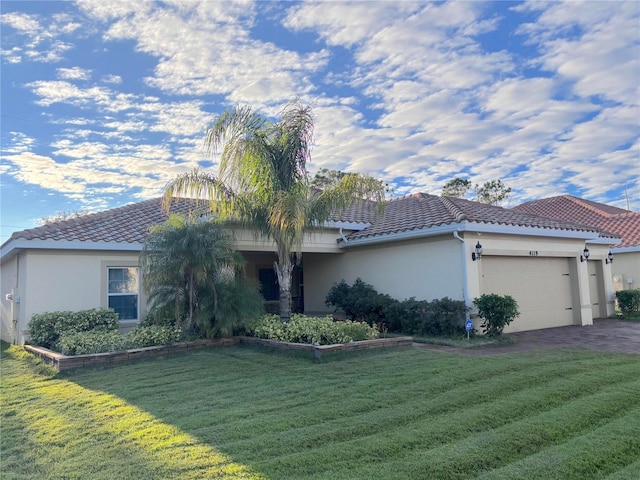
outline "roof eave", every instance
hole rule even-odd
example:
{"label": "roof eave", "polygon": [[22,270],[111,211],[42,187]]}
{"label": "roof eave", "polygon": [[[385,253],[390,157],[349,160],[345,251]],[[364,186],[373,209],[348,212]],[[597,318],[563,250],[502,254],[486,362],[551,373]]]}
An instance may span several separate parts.
{"label": "roof eave", "polygon": [[472,232],[517,235],[580,239],[592,243],[600,243],[613,245],[620,243],[619,239],[600,237],[599,231],[591,230],[574,230],[546,227],[539,227],[463,221],[408,231],[395,232],[368,237],[349,239],[348,243],[339,242],[345,247],[391,242],[447,234],[454,231],[463,232],[467,231]]}
{"label": "roof eave", "polygon": [[59,250],[86,250],[119,251],[129,251],[138,252],[142,251],[143,243],[123,242],[109,242],[54,240],[30,239],[19,238],[7,241],[0,250],[0,260],[4,261],[12,256],[19,251],[30,249],[38,249],[42,250],[46,249]]}

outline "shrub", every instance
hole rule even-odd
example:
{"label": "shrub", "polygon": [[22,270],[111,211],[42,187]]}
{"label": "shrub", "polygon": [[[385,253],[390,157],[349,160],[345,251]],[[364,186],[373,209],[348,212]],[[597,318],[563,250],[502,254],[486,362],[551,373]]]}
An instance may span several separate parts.
{"label": "shrub", "polygon": [[467,309],[464,301],[451,299],[447,297],[434,300],[430,303],[430,322],[433,326],[434,335],[453,335],[465,332],[465,324]]}
{"label": "shrub", "polygon": [[616,297],[620,311],[624,314],[628,314],[640,312],[640,289],[635,289],[633,290],[622,290],[616,292]]}
{"label": "shrub", "polygon": [[119,351],[175,343],[181,339],[181,331],[173,327],[159,326],[148,326],[146,327],[139,327],[126,334],[121,334],[116,331],[105,331],[97,330],[85,332],[69,332],[62,334],[55,349],[65,355],[79,355]]}
{"label": "shrub", "polygon": [[348,343],[352,341],[357,341],[377,338],[378,334],[377,330],[363,322],[346,321],[336,322],[330,317],[309,317],[302,315],[294,314],[289,322],[283,323],[277,315],[264,315],[257,323],[253,331],[256,337],[289,342],[312,344],[327,344]]}
{"label": "shrub", "polygon": [[98,353],[114,351],[119,351],[127,349],[126,339],[125,336],[116,331],[101,331],[80,332],[69,332],[63,333],[54,349],[65,355],[78,355]]}
{"label": "shrub", "polygon": [[447,297],[429,302],[424,300],[417,300],[413,297],[399,302],[397,301],[386,306],[384,313],[387,328],[391,331],[420,335],[450,336],[460,333],[464,333],[464,326],[467,308],[463,301],[453,300]]}
{"label": "shrub", "polygon": [[129,349],[134,348],[140,348],[159,345],[167,345],[180,341],[182,335],[180,330],[174,327],[166,326],[151,326],[147,327],[139,327],[124,335],[126,339]]}
{"label": "shrub", "polygon": [[74,312],[68,311],[47,312],[33,315],[29,322],[30,339],[33,344],[42,346],[46,348],[52,348],[58,341],[61,335],[65,333],[70,333],[85,332],[93,330],[110,331],[117,330],[118,326],[118,316],[112,309],[93,309]]}
{"label": "shrub", "polygon": [[173,313],[161,308],[153,307],[138,324],[138,327],[159,326],[166,326],[173,327],[180,323]]}
{"label": "shrub", "polygon": [[333,285],[329,291],[325,299],[326,306],[333,306],[343,310],[347,317],[353,320],[358,320],[365,321],[370,325],[384,321],[384,308],[395,301],[388,295],[378,293],[373,286],[364,282],[358,277],[351,287],[343,280],[339,283]]}
{"label": "shrub", "polygon": [[502,296],[495,294],[484,294],[472,300],[478,309],[478,316],[483,319],[481,326],[485,334],[489,336],[498,336],[502,334],[503,329],[519,316],[518,305],[514,298],[508,295]]}

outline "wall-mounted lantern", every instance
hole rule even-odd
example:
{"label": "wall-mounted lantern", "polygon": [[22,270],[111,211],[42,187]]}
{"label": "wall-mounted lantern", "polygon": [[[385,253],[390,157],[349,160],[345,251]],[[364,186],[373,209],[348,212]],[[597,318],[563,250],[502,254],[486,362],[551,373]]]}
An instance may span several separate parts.
{"label": "wall-mounted lantern", "polygon": [[589,249],[585,246],[581,256],[580,257],[580,261],[583,262],[587,261],[590,255]]}
{"label": "wall-mounted lantern", "polygon": [[610,250],[605,260],[605,263],[608,264],[612,264],[613,262],[613,254]]}
{"label": "wall-mounted lantern", "polygon": [[483,249],[481,244],[478,241],[475,247],[475,251],[473,252],[472,253],[472,259],[473,261],[480,260],[482,256]]}

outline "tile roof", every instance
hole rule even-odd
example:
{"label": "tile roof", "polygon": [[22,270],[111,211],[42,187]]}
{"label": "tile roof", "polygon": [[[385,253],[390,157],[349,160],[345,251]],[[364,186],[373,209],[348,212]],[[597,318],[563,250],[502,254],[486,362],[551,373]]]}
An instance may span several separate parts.
{"label": "tile roof", "polygon": [[370,207],[365,211],[366,219],[373,225],[363,230],[349,234],[348,239],[363,238],[395,233],[412,231],[442,225],[446,225],[465,221],[490,224],[576,231],[597,232],[595,228],[570,222],[558,220],[512,210],[453,197],[443,197],[419,193],[410,195],[389,201],[382,216],[376,219],[374,210]]}
{"label": "tile roof", "polygon": [[568,195],[562,195],[544,199],[527,202],[511,209],[519,212],[534,214],[567,221],[577,222],[595,227],[602,231],[610,232],[621,237],[621,243],[614,248],[640,246],[640,212],[634,212]]}
{"label": "tile roof", "polygon": [[[598,232],[597,228],[531,214],[452,197],[443,197],[420,193],[391,200],[387,203],[384,211],[380,216],[376,216],[376,203],[366,202],[353,205],[333,217],[332,221],[371,224],[366,229],[349,234],[349,239],[364,238],[417,230],[467,221],[488,224],[531,227],[569,231]],[[152,226],[164,222],[169,216],[162,210],[161,199],[157,198],[122,207],[83,216],[13,233],[11,237],[5,244],[17,239],[34,240],[100,242],[138,244],[144,242]],[[197,205],[191,200],[182,199],[173,201],[171,212],[186,214],[196,209]]]}
{"label": "tile roof", "polygon": [[[8,241],[19,239],[33,240],[74,241],[110,242],[127,243],[143,243],[153,225],[161,223],[167,220],[168,214],[163,211],[161,198],[154,199],[92,214],[85,215],[72,219],[55,222],[34,228],[20,231],[13,233]],[[178,213],[187,214],[196,207],[193,201],[180,199],[172,201],[171,213]]]}

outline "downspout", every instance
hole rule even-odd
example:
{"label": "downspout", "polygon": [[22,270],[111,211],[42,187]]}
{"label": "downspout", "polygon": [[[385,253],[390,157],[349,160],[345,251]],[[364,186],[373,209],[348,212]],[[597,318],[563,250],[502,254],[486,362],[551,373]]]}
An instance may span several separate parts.
{"label": "downspout", "polygon": [[[467,258],[465,244],[464,239],[460,237],[457,230],[452,232],[454,237],[461,242],[462,255],[463,265],[463,296],[466,307],[471,307],[471,304],[468,292],[467,283],[468,280],[467,275]],[[466,320],[469,320],[470,318],[469,310],[467,310],[465,314]]]}
{"label": "downspout", "polygon": [[343,228],[341,226],[339,229],[339,234],[344,243],[344,244],[348,244],[348,240],[346,236],[345,236],[343,232]]}

